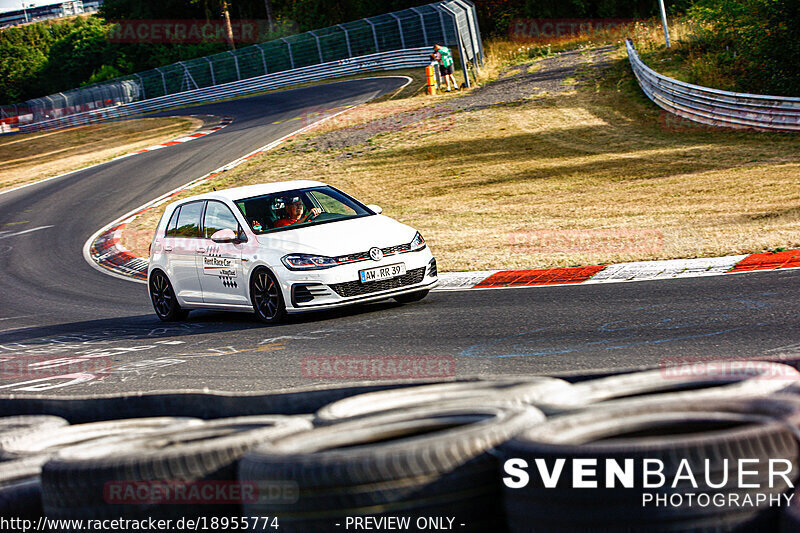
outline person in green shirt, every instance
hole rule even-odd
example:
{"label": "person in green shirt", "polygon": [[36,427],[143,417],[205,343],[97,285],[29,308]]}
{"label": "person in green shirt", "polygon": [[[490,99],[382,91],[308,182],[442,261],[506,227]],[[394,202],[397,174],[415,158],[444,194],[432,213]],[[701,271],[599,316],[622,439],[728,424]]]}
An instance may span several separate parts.
{"label": "person in green shirt", "polygon": [[434,47],[434,52],[439,60],[441,76],[445,79],[447,86],[447,92],[451,92],[451,82],[454,89],[458,89],[459,88],[454,77],[454,64],[451,50],[444,46],[436,44]]}

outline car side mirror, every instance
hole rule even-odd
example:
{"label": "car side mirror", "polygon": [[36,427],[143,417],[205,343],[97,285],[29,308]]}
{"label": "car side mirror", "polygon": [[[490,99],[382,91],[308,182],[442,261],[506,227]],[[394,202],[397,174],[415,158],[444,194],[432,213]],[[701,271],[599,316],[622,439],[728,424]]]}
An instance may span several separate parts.
{"label": "car side mirror", "polygon": [[379,206],[374,204],[370,204],[370,205],[365,206],[376,214],[381,214],[382,212],[382,208]]}
{"label": "car side mirror", "polygon": [[217,231],[210,236],[211,240],[216,243],[227,243],[234,242],[238,241],[237,235],[233,230],[229,229],[224,229]]}

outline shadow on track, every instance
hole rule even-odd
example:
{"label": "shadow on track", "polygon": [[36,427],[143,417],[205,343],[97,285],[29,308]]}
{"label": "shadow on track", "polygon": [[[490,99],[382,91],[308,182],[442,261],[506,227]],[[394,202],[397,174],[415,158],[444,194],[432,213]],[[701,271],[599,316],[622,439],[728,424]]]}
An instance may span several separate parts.
{"label": "shadow on track", "polygon": [[128,340],[189,338],[200,335],[226,333],[259,329],[289,328],[295,325],[310,324],[351,317],[403,307],[401,304],[394,302],[379,302],[326,311],[317,311],[289,316],[283,324],[267,325],[258,321],[253,314],[239,312],[193,311],[185,322],[164,323],[151,314],[64,323],[55,325],[24,328],[0,334],[0,353],[14,351],[10,345],[24,344],[28,346],[79,343],[88,344]]}

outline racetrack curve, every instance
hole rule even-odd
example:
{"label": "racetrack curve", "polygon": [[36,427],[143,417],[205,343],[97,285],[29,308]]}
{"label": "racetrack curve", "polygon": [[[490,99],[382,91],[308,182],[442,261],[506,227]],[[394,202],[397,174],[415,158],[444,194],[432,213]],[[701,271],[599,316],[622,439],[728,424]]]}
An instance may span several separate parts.
{"label": "racetrack curve", "polygon": [[[796,298],[800,270],[651,282],[432,293],[425,301],[404,306],[387,302],[291,318],[287,324],[265,328],[247,314],[194,312],[187,323],[164,325],[153,314],[144,285],[107,276],[87,264],[81,253],[85,241],[99,228],[144,203],[304,126],[296,117],[357,104],[398,88],[404,78],[373,78],[293,90],[191,108],[191,113],[233,116],[235,121],[223,130],[194,141],[108,163],[0,195],[0,394],[40,392],[75,394],[174,389],[266,390],[338,380],[315,373],[340,356],[359,356],[384,375],[365,374],[354,366],[340,378],[392,377],[390,356],[430,356],[438,371],[483,375],[557,372],[656,365],[669,358],[778,356],[800,354],[800,299]],[[58,376],[81,371],[84,378]],[[36,363],[36,372],[18,370]]]}

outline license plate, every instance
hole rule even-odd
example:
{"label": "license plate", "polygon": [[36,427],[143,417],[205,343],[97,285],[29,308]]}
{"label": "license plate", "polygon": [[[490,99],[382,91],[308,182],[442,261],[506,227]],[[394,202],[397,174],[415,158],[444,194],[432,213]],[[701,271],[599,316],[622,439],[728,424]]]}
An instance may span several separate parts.
{"label": "license plate", "polygon": [[396,264],[373,268],[359,271],[360,281],[364,283],[389,279],[397,277],[406,274],[406,267],[404,263]]}

